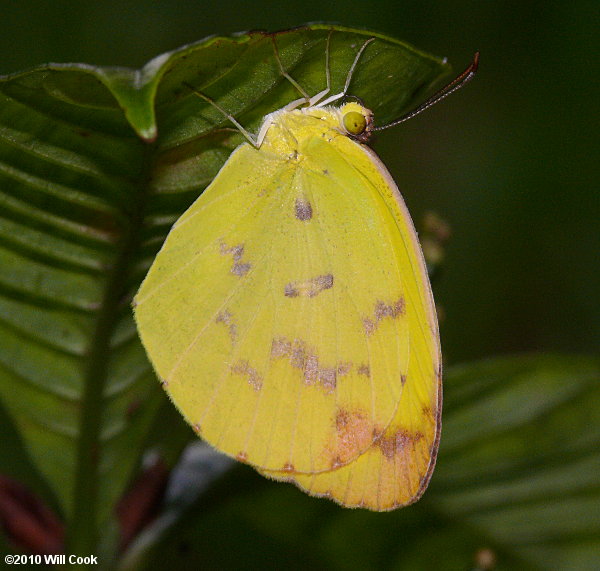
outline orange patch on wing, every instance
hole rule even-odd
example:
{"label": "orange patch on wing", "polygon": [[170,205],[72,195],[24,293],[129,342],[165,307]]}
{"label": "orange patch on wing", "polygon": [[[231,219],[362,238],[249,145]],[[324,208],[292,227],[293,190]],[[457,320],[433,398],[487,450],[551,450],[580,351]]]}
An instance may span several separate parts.
{"label": "orange patch on wing", "polygon": [[425,436],[421,431],[411,432],[404,428],[397,428],[389,427],[385,430],[374,424],[365,411],[340,409],[336,415],[334,436],[328,445],[324,448],[323,454],[330,459],[330,465],[333,470],[343,467],[362,453],[379,453],[388,461],[397,462],[400,455],[402,464],[405,460],[404,452],[415,447]]}
{"label": "orange patch on wing", "polygon": [[333,469],[338,468],[348,463],[359,454],[368,448],[373,443],[373,426],[372,422],[364,411],[354,410],[339,409],[335,419],[335,430],[333,439],[326,447],[323,453],[330,459],[330,464]]}

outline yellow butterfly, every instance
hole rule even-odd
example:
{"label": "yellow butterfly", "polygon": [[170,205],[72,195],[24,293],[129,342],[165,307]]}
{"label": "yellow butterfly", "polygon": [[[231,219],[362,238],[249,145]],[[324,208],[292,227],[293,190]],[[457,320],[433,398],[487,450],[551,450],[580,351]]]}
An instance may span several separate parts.
{"label": "yellow butterfly", "polygon": [[292,482],[312,495],[328,497],[343,505],[380,511],[393,509],[416,501],[423,494],[433,471],[441,429],[441,360],[436,313],[422,254],[407,208],[389,172],[366,143],[372,132],[408,120],[468,81],[476,71],[478,56],[458,78],[412,112],[383,127],[374,127],[372,112],[357,102],[334,105],[345,97],[361,55],[374,41],[370,38],[358,50],[342,92],[330,96],[329,39],[325,53],[327,88],[312,98],[286,73],[275,49],[281,71],[300,91],[303,97],[266,116],[256,138],[208,96],[195,92],[226,115],[248,140],[233,152],[212,183],[174,225],[135,298],[135,315],[141,339],[167,393],[198,434],[217,449],[248,464],[270,478]]}

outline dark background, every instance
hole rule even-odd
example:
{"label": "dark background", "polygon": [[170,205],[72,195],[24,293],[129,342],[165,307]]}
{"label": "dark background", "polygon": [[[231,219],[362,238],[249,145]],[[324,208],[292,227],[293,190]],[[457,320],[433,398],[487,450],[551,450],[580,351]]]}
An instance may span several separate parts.
{"label": "dark background", "polygon": [[374,145],[403,192],[418,227],[425,210],[434,210],[451,224],[453,235],[442,272],[434,284],[436,300],[443,307],[442,340],[447,363],[511,352],[537,350],[586,353],[597,349],[600,336],[598,254],[600,247],[598,232],[598,91],[593,89],[598,80],[598,2],[579,0],[571,2],[498,1],[494,2],[449,1],[435,3],[352,0],[341,2],[288,1],[150,2],[139,1],[5,2],[0,2],[0,74],[51,61],[139,67],[157,54],[210,35],[254,29],[279,30],[318,20],[384,32],[438,55],[447,56],[457,72],[465,68],[476,48],[481,51],[480,75],[468,87],[420,117],[381,134]]}

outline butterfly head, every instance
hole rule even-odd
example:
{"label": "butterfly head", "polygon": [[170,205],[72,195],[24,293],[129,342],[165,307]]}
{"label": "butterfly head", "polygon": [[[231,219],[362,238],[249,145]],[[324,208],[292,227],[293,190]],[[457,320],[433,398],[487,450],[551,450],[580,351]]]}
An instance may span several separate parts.
{"label": "butterfly head", "polygon": [[356,102],[349,102],[337,109],[341,131],[349,137],[363,143],[367,142],[370,138],[373,127],[373,114],[370,110]]}

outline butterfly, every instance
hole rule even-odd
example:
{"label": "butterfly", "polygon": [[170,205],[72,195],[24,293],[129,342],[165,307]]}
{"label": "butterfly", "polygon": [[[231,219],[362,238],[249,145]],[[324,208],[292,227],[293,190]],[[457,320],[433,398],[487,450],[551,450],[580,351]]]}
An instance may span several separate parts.
{"label": "butterfly", "polygon": [[372,111],[356,101],[346,101],[354,72],[366,50],[376,48],[374,37],[366,40],[357,51],[341,92],[331,95],[330,33],[325,51],[326,88],[311,98],[284,69],[274,40],[274,54],[282,74],[299,90],[301,97],[265,117],[256,138],[214,100],[190,86],[196,95],[220,111],[249,140],[235,149],[207,189],[175,223],[133,301],[139,335],[166,392],[188,422],[206,442],[273,479],[291,482],[312,495],[329,497],[344,506],[384,511],[410,504],[422,496],[434,469],[441,428],[441,355],[436,312],[421,249],[406,206],[387,168],[366,144],[373,132],[396,125],[423,111],[471,80],[478,66],[478,53],[465,71],[421,106],[387,125],[375,127]]}

